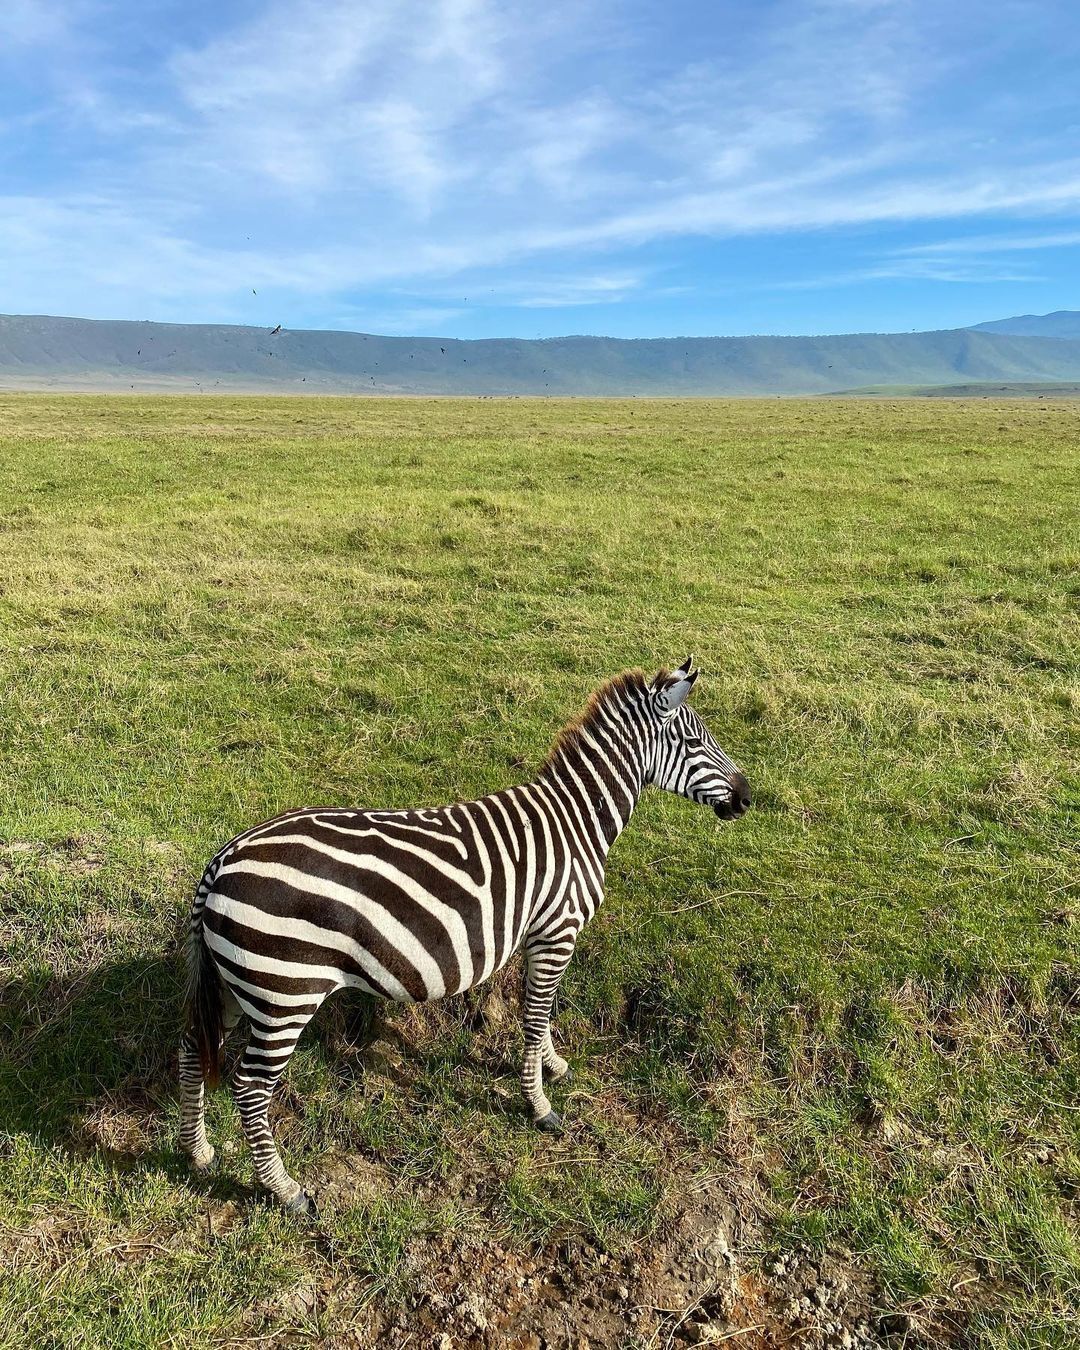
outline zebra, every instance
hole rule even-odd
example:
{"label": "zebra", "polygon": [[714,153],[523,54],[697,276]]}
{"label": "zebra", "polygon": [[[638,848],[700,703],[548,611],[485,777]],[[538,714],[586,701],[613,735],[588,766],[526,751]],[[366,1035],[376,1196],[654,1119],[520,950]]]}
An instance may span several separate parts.
{"label": "zebra", "polygon": [[198,884],[190,920],[187,1020],[180,1047],[181,1143],[197,1172],[211,1168],[216,1158],[205,1127],[205,1089],[219,1083],[223,1039],[244,1016],[250,1036],[233,1076],[233,1091],[259,1183],[289,1212],[313,1219],[315,1204],[284,1167],[268,1122],[268,1103],[301,1034],[326,997],[348,986],[398,1002],[421,1002],[467,990],[486,981],[522,947],[525,967],[522,1091],[537,1127],[558,1133],[563,1125],[543,1088],[543,1071],[554,1081],[570,1079],[570,1066],[554,1049],[550,1026],[552,1003],[581,931],[603,900],[606,857],[648,783],[711,807],[722,821],[741,816],[752,804],[749,783],[686,701],[699,675],[690,657],[673,672],[626,671],[595,691],[582,714],[562,730],[536,779],[469,802],[417,810],[300,809],[287,812],[241,833],[216,853]]}

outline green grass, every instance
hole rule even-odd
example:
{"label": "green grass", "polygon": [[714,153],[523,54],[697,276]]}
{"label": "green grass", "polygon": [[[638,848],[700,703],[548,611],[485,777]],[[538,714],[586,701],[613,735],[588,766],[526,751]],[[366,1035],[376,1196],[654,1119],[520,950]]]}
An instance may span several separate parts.
{"label": "green grass", "polygon": [[[330,1335],[367,1299],[406,1298],[417,1247],[478,1230],[513,1244],[547,1244],[578,1235],[613,1251],[654,1231],[680,1168],[727,1165],[753,1180],[774,1241],[852,1247],[890,1302],[973,1346],[1067,1345],[1080,1311],[1080,988],[1075,894],[1077,773],[1076,478],[1080,409],[1064,403],[354,401],[7,397],[0,400],[0,933],[4,971],[0,1058],[0,1345],[202,1345],[282,1333]],[[175,1153],[176,938],[201,866],[224,839],[281,808],[324,801],[379,806],[443,803],[523,779],[599,679],[626,666],[676,663],[693,650],[705,672],[694,701],[755,787],[755,810],[730,828],[684,802],[651,793],[612,856],[607,906],[583,938],[567,978],[556,1038],[579,1070],[574,1089],[557,1089],[571,1132],[555,1145],[527,1129],[507,1057],[517,1052],[514,1013],[474,1044],[456,1007],[389,1014],[374,1062],[350,1010],[329,1006],[288,1072],[276,1130],[294,1172],[325,1191],[320,1239],[250,1200],[250,1167],[227,1095],[212,1099],[211,1120],[228,1172],[210,1187],[191,1181]],[[350,1181],[357,1157],[378,1171],[373,1187]]]}

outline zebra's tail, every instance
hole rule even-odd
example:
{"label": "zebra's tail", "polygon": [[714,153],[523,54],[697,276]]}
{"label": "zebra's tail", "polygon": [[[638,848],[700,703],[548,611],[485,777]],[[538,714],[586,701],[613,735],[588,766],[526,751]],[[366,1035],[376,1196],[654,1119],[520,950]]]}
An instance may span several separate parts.
{"label": "zebra's tail", "polygon": [[188,1032],[194,1036],[203,1079],[209,1088],[216,1088],[220,1082],[222,1048],[224,1037],[223,1003],[221,981],[210,951],[203,937],[203,910],[218,867],[216,858],[200,882],[193,905],[187,945],[188,982],[186,1004],[186,1025]]}

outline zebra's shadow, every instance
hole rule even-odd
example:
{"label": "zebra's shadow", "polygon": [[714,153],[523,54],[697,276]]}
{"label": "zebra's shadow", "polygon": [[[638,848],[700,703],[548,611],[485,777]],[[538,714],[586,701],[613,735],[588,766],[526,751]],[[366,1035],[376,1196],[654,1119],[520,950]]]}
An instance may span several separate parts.
{"label": "zebra's shadow", "polygon": [[0,1136],[20,1136],[82,1156],[103,1150],[118,1168],[132,1168],[151,1154],[161,1166],[169,1163],[161,1122],[170,1097],[181,983],[180,966],[174,955],[157,954],[111,961],[65,976],[44,969],[4,979],[0,985]]}
{"label": "zebra's shadow", "polygon": [[[0,1138],[21,1136],[77,1154],[104,1153],[117,1168],[129,1169],[150,1164],[178,1175],[187,1173],[187,1162],[178,1155],[176,1140],[176,1055],[182,1017],[183,963],[177,952],[169,952],[106,962],[67,977],[43,970],[0,980]],[[361,1067],[363,1049],[381,1034],[382,1020],[379,1001],[355,995],[341,1001],[331,1017],[315,1019],[307,1041],[318,1053],[338,1062],[343,1041],[350,1046],[352,1062]]]}

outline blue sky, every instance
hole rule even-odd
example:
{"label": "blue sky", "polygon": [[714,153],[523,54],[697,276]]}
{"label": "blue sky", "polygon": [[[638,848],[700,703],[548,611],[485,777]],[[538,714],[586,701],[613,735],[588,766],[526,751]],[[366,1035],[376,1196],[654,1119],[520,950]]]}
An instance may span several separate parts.
{"label": "blue sky", "polygon": [[4,0],[0,8],[0,311],[477,336],[600,333],[624,336],[930,329],[1080,305],[1080,25],[1074,0],[496,0]]}

